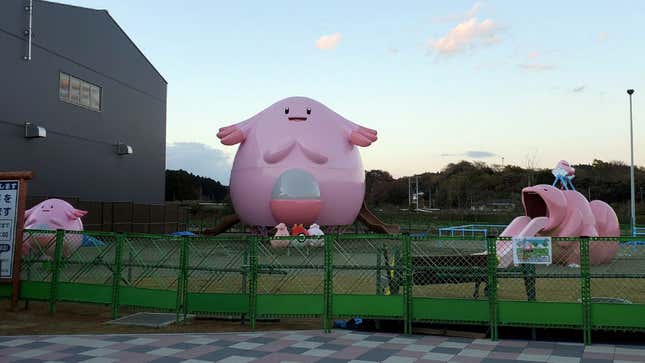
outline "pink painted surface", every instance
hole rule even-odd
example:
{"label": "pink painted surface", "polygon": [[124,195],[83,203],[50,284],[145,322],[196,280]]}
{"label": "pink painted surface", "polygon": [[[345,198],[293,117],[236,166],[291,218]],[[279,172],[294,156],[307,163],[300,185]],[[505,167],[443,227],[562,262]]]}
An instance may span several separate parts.
{"label": "pink painted surface", "polygon": [[[496,249],[499,260],[499,267],[506,267],[510,266],[513,262],[512,247],[512,241],[506,240],[498,240],[496,243]],[[508,237],[519,236],[521,231],[527,226],[531,219],[531,218],[527,216],[518,216],[512,221],[500,235],[500,237]]]}
{"label": "pink painted surface", "polygon": [[303,224],[312,224],[317,218],[319,216],[322,205],[321,200],[283,200],[273,199],[270,203],[272,214],[275,219],[288,225]]}
{"label": "pink painted surface", "polygon": [[[244,223],[251,225],[273,226],[281,222],[291,225],[295,224],[344,225],[352,224],[358,215],[364,197],[365,183],[364,168],[356,145],[366,147],[377,140],[377,132],[358,125],[346,119],[317,101],[303,97],[291,97],[277,102],[250,118],[237,124],[221,128],[217,135],[225,145],[240,144],[236,154],[231,174],[230,185],[231,198],[236,212]],[[311,201],[306,204],[299,201]]]}
{"label": "pink painted surface", "polygon": [[[620,235],[618,219],[613,209],[607,204],[601,201],[594,201],[590,202],[580,193],[574,190],[562,190],[549,185],[538,185],[522,189],[522,200],[526,216],[517,217],[504,231],[500,236],[527,236],[578,237],[582,236],[593,237],[616,237]],[[618,242],[590,242],[590,261],[592,265],[605,264],[611,262],[619,248]],[[554,242],[553,262],[570,265],[580,263],[579,246],[578,242]],[[498,241],[497,246],[500,259],[500,267],[508,266],[508,256],[502,252],[510,250],[510,241]]]}
{"label": "pink painted surface", "polygon": [[[87,214],[87,211],[77,209],[67,202],[59,199],[49,199],[42,202],[25,212],[24,229],[51,230],[63,229],[69,231],[83,231],[83,225],[80,218]],[[44,250],[48,256],[53,257],[55,245],[53,241],[53,234],[40,234],[36,233],[34,234],[25,234],[22,250],[23,255],[28,254],[31,249]],[[67,234],[65,238],[63,251],[63,255],[67,256],[81,245],[83,238],[82,234],[74,235]]]}

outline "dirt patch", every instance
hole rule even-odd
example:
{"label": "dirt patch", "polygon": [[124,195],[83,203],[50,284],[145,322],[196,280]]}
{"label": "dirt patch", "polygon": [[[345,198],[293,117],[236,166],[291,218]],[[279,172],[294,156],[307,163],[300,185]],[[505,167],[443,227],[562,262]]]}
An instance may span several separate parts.
{"label": "dirt patch", "polygon": [[[18,311],[10,311],[10,305],[8,300],[1,300],[0,305],[0,335],[74,334],[122,334],[145,333],[190,333],[205,332],[209,333],[251,331],[247,321],[243,326],[240,321],[228,321],[198,318],[178,325],[173,324],[162,328],[150,328],[112,325],[104,324],[111,319],[111,311],[109,306],[60,302],[56,304],[56,314],[50,314],[48,303],[30,301],[27,310],[24,302],[20,302]],[[310,330],[322,329],[322,323],[321,319],[301,318],[290,318],[272,322],[257,321],[256,330],[262,331],[275,330]],[[123,309],[120,316],[135,312]]]}

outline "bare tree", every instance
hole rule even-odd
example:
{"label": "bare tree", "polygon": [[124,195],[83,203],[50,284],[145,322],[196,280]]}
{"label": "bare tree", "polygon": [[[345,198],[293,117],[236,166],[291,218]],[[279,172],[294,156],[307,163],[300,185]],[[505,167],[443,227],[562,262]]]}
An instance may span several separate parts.
{"label": "bare tree", "polygon": [[539,160],[538,155],[538,149],[533,149],[532,151],[526,154],[524,159],[525,161],[525,167],[527,170],[527,178],[528,186],[534,185],[534,173],[537,166]]}

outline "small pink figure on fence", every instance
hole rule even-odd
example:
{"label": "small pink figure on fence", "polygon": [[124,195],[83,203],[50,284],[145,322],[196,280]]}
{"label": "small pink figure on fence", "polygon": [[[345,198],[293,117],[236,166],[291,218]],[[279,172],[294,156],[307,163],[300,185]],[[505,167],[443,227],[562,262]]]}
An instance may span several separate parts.
{"label": "small pink figure on fence", "polygon": [[[87,211],[77,209],[67,202],[60,199],[48,199],[38,204],[25,212],[25,229],[42,230],[54,231],[58,229],[62,229],[68,231],[83,231],[83,224],[80,218],[86,215]],[[41,251],[46,256],[53,258],[55,251],[55,233],[48,233],[28,232],[24,234],[22,248],[22,255],[28,255],[32,250]],[[66,234],[63,246],[63,256],[67,257],[81,245],[83,240],[83,235],[80,233],[76,234]]]}
{"label": "small pink figure on fence", "polygon": [[[274,236],[275,237],[286,237],[290,236],[290,233],[287,227],[284,223],[280,223],[275,227],[277,231]],[[290,243],[290,239],[281,239],[277,240],[271,240],[271,246],[275,248],[284,248],[288,247]]]}

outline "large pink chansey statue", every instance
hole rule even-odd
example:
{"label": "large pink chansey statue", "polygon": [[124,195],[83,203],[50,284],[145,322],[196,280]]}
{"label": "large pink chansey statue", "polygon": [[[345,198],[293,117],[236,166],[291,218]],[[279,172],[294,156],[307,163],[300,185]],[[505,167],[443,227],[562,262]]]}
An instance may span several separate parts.
{"label": "large pink chansey statue", "polygon": [[[86,215],[87,211],[77,209],[64,200],[58,199],[48,199],[38,204],[25,212],[25,229],[46,230],[52,230],[63,229],[69,231],[83,231],[83,225],[80,218]],[[31,250],[42,250],[50,257],[54,257],[55,244],[51,233],[39,233],[26,233],[22,246],[22,251],[23,255],[27,255]],[[82,244],[83,238],[82,234],[75,235],[67,234],[63,246],[63,256],[68,256]]]}
{"label": "large pink chansey statue", "polygon": [[[556,180],[553,185],[539,185],[523,188],[522,193],[522,201],[526,215],[516,217],[499,236],[504,237],[524,237],[541,236],[564,237],[615,237],[620,236],[619,222],[615,212],[607,203],[597,200],[589,202],[583,195],[574,189],[571,181],[575,175],[575,170],[565,161],[560,161],[553,171]],[[575,242],[554,242],[553,262],[573,266],[580,265],[579,243]],[[603,241],[590,243],[590,263],[594,265],[610,263],[619,249],[619,242],[613,242]],[[497,252],[500,259],[500,267],[506,267],[512,263],[511,241],[497,241]],[[560,181],[561,189],[555,186]]]}
{"label": "large pink chansey statue", "polygon": [[365,176],[360,155],[356,146],[366,147],[377,140],[377,132],[349,121],[322,104],[312,99],[303,97],[290,97],[275,103],[247,120],[231,126],[221,128],[217,135],[225,145],[240,144],[234,160],[230,182],[230,193],[235,210],[245,224],[257,226],[274,226],[281,222],[287,225],[301,224],[309,225],[315,222],[319,225],[331,226],[352,224],[357,217],[363,201],[365,189]]}

